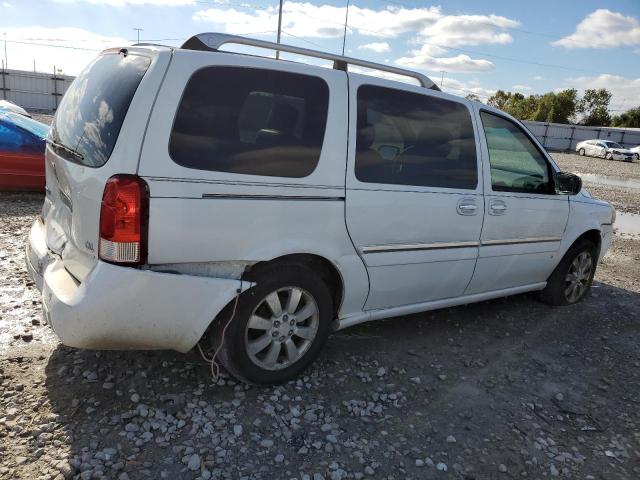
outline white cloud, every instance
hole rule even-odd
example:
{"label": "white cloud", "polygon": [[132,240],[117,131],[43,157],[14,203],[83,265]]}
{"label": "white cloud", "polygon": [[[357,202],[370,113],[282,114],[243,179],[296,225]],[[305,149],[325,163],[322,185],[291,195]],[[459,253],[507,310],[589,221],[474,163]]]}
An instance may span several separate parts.
{"label": "white cloud", "polygon": [[512,86],[512,89],[518,91],[529,91],[533,88],[527,85],[517,84]]}
{"label": "white cloud", "polygon": [[435,23],[420,31],[420,36],[423,40],[433,44],[448,46],[491,44],[503,44],[510,43],[513,39],[510,34],[506,33],[505,29],[518,27],[519,22],[505,17],[493,15],[452,15],[440,17]]}
{"label": "white cloud", "polygon": [[[512,42],[512,37],[504,30],[518,26],[519,22],[504,17],[493,15],[445,15],[440,7],[401,8],[395,7],[387,7],[377,10],[352,5],[349,10],[349,33],[357,33],[364,36],[375,36],[379,38],[394,38],[407,33],[415,33],[415,41],[446,46],[477,45],[485,43],[498,44]],[[306,2],[288,1],[283,4],[283,29],[295,35],[307,37],[327,38],[342,37],[344,28],[342,22],[345,14],[345,8],[331,5],[315,5]],[[193,16],[194,20],[207,22],[219,25],[228,33],[240,33],[276,29],[278,12],[275,6],[244,11],[233,8],[215,7],[198,11]]]}
{"label": "white cloud", "polygon": [[443,70],[449,72],[468,72],[493,70],[495,66],[492,62],[482,59],[474,59],[464,54],[448,57],[438,57],[434,56],[446,52],[443,48],[431,45],[423,45],[420,49],[411,51],[409,56],[399,58],[396,63],[405,67],[414,69],[438,71]]}
{"label": "white cloud", "polygon": [[571,49],[576,48],[608,48],[631,45],[640,45],[640,21],[636,18],[611,11],[607,9],[598,9],[591,13],[583,20],[578,24],[575,33],[554,42],[552,44]]}
{"label": "white cloud", "polygon": [[374,43],[365,44],[358,47],[360,49],[370,50],[379,53],[389,52],[390,51],[390,47],[388,43],[386,42],[372,42]]}
{"label": "white cloud", "polygon": [[637,106],[637,102],[640,97],[640,77],[636,78],[628,78],[616,75],[606,74],[602,74],[597,76],[585,76],[566,79],[567,88],[577,88],[579,93],[583,93],[585,89],[597,89],[604,88],[612,93],[612,99],[610,103],[610,108],[614,109],[619,108],[619,105],[623,103],[629,107],[633,106]]}
{"label": "white cloud", "polygon": [[1,4],[0,2],[0,6],[1,6],[8,9],[11,8],[13,8],[11,4],[8,2],[2,2]]}
{"label": "white cloud", "polygon": [[[445,92],[464,97],[470,94],[476,94],[484,103],[492,95],[495,93],[496,89],[486,88],[482,86],[477,80],[473,80],[466,82],[461,81],[454,78],[445,77],[443,82],[442,89]],[[440,84],[440,79],[436,79],[439,86]]]}
{"label": "white cloud", "polygon": [[[52,28],[33,26],[31,27],[5,28],[1,29],[7,33],[7,55],[9,68],[14,69],[33,70],[34,59],[38,71],[53,72],[53,68],[62,69],[65,74],[74,75],[78,74],[100,51],[110,47],[131,45],[131,42],[123,38],[103,36],[83,29],[70,27]],[[46,46],[42,44],[55,44],[61,47]]]}
{"label": "white cloud", "polygon": [[535,79],[533,80],[539,81],[544,79],[544,77],[537,75],[533,77]]}

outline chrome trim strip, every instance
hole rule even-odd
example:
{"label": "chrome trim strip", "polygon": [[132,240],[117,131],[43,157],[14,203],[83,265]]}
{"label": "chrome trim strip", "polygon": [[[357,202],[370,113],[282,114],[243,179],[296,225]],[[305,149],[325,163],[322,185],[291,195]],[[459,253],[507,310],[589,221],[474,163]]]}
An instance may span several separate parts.
{"label": "chrome trim strip", "polygon": [[489,240],[484,240],[480,242],[469,241],[463,242],[443,242],[410,244],[400,244],[374,245],[361,247],[362,254],[375,253],[383,253],[405,251],[435,250],[440,249],[465,248],[483,246],[491,246],[508,245],[530,243],[541,243],[561,241],[561,237],[529,237],[531,238],[513,239]]}
{"label": "chrome trim strip", "polygon": [[490,246],[507,245],[529,243],[535,243],[558,242],[563,239],[560,237],[528,237],[530,238],[512,239],[506,239],[484,240],[481,241],[481,246]]}
{"label": "chrome trim strip", "polygon": [[263,195],[229,194],[209,194],[205,193],[201,195],[203,199],[223,198],[229,199],[252,200],[281,200],[304,201],[344,201],[346,197],[334,196],[306,196],[284,195]]}
{"label": "chrome trim strip", "polygon": [[361,248],[362,254],[375,253],[384,253],[402,251],[410,251],[431,250],[457,248],[462,248],[475,247],[479,246],[479,242],[471,241],[466,242],[441,242],[431,243],[409,244],[398,244],[380,245],[366,246]]}

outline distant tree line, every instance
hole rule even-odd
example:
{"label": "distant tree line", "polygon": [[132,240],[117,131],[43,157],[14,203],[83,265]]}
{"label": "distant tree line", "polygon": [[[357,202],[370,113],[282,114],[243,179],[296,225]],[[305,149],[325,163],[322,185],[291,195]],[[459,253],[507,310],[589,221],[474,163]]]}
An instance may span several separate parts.
{"label": "distant tree line", "polygon": [[[609,109],[612,93],[605,89],[587,89],[581,99],[576,89],[567,89],[557,92],[550,92],[540,95],[530,95],[526,96],[520,93],[506,92],[500,89],[487,100],[487,104],[504,111],[521,120],[526,120],[570,124],[577,124],[589,126],[640,127],[640,107],[633,108],[619,115],[611,116]],[[480,100],[476,95],[471,94],[466,97],[473,100]]]}

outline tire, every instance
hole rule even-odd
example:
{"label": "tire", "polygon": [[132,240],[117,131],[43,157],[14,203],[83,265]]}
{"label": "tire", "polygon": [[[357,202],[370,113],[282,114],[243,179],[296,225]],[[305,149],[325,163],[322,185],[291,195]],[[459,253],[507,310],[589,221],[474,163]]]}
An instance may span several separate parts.
{"label": "tire", "polygon": [[607,160],[611,160],[613,159],[613,155],[611,153],[607,153],[605,156],[605,157]]}
{"label": "tire", "polygon": [[585,150],[584,148],[580,148],[578,152],[580,156],[585,156]]}
{"label": "tire", "polygon": [[640,155],[639,153],[635,153],[633,157],[632,162],[635,160],[635,161],[640,160]]}
{"label": "tire", "polygon": [[[542,300],[546,303],[556,306],[570,305],[580,302],[589,293],[596,270],[598,255],[598,250],[596,245],[592,242],[586,239],[581,239],[576,242],[567,252],[547,281],[547,285],[541,293]],[[570,288],[569,274],[573,274],[575,280],[577,272],[581,278],[578,283],[581,285],[577,296],[572,295],[577,291]],[[590,260],[589,271],[583,269],[579,273],[576,263],[580,265],[582,259],[586,258],[582,255],[586,255]]]}
{"label": "tire", "polygon": [[[244,382],[263,385],[283,383],[301,374],[316,358],[327,340],[334,315],[332,295],[326,283],[310,269],[302,265],[289,264],[267,267],[252,275],[246,275],[249,280],[256,282],[255,286],[240,295],[234,317],[227,328],[223,346],[220,352],[220,360],[233,376]],[[292,295],[293,290],[300,293],[294,309],[289,303],[290,299],[298,297],[297,293]],[[279,301],[280,315],[275,315],[271,305],[278,309],[275,300]],[[303,319],[294,318],[299,315],[305,315],[310,311],[314,313]],[[254,346],[255,352],[250,352],[250,346]],[[292,345],[296,348],[295,357]],[[227,313],[223,321],[229,318]]]}

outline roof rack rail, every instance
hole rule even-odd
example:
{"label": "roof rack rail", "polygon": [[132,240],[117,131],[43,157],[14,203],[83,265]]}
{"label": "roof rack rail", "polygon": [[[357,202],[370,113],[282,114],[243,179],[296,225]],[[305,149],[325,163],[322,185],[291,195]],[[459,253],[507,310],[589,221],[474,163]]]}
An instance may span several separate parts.
{"label": "roof rack rail", "polygon": [[440,91],[439,87],[428,76],[413,71],[368,61],[309,49],[228,34],[211,32],[213,33],[203,33],[190,37],[181,47],[182,49],[212,51],[218,51],[224,44],[237,44],[296,54],[329,60],[333,61],[333,68],[346,71],[349,64],[409,77],[417,79],[422,87]]}

